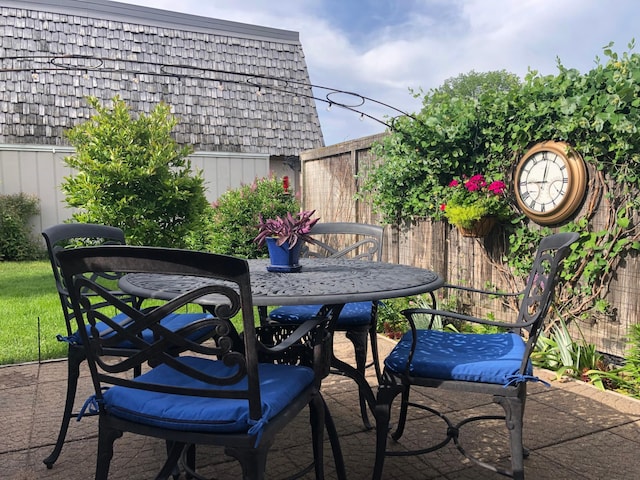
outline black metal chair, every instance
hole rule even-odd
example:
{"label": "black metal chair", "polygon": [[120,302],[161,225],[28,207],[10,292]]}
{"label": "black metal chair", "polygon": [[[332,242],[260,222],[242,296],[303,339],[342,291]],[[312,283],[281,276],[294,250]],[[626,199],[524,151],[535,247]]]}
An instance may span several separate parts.
{"label": "black metal chair", "polygon": [[[328,373],[328,356],[331,340],[323,318],[311,320],[294,331],[295,339],[286,339],[284,346],[260,343],[256,334],[248,265],[245,259],[201,252],[148,247],[118,246],[99,246],[60,251],[57,255],[70,296],[92,376],[95,392],[85,405],[99,413],[99,438],[95,479],[107,479],[115,440],[125,432],[165,439],[169,447],[168,457],[156,478],[167,478],[176,472],[177,465],[185,466],[188,475],[197,475],[193,445],[204,444],[223,446],[227,454],[240,461],[244,479],[263,479],[268,451],[276,435],[302,410],[309,406],[315,474],[318,479],[323,478],[323,432],[327,409],[320,392],[321,379]],[[120,299],[93,280],[93,275],[112,272],[170,274],[196,276],[206,280],[194,283],[193,289],[152,309],[143,309]],[[162,319],[193,302],[202,304],[214,314],[173,332],[162,325]],[[312,338],[313,368],[299,364],[272,362],[273,358],[289,344],[297,342],[305,336]],[[96,297],[129,318],[127,323],[117,322],[92,305]],[[191,340],[196,332],[215,330],[215,338],[203,344]],[[243,325],[242,346],[237,348],[237,333],[230,319],[238,314]],[[133,344],[137,354],[119,358],[117,346],[127,342]],[[132,378],[125,372],[152,364],[139,376]],[[151,338],[143,337],[141,333],[148,330],[154,332]],[[176,348],[183,352],[179,357],[169,353]],[[101,330],[101,322],[108,326],[108,332]],[[335,453],[338,438],[332,438]],[[263,355],[269,360],[264,363],[258,361]]]}
{"label": "black metal chair", "polygon": [[[317,223],[312,229],[301,253],[301,257],[314,258],[346,258],[373,261],[381,261],[383,244],[383,227],[367,224],[344,222],[335,223]],[[370,342],[374,369],[378,378],[381,373],[377,343],[377,314],[378,302],[349,302],[341,309],[334,331],[343,331],[354,346],[356,368],[363,376],[365,372],[368,346]],[[302,306],[282,306],[271,311],[268,315],[269,322],[285,325],[298,325],[320,313],[322,305],[304,305]],[[362,417],[366,427],[371,428],[368,418],[366,401],[361,393],[360,402]],[[261,315],[265,316],[264,309]]]}
{"label": "black metal chair", "polygon": [[[522,297],[517,317],[513,323],[476,318],[462,313],[425,308],[405,310],[405,314],[411,327],[385,360],[383,373],[376,398],[376,421],[377,435],[374,479],[381,479],[385,457],[424,454],[443,447],[453,440],[460,452],[476,464],[515,479],[523,479],[525,450],[522,443],[523,421],[527,382],[539,380],[533,376],[530,357],[552,301],[561,262],[570,252],[571,245],[580,237],[577,233],[561,233],[545,237],[540,243],[525,289],[519,294],[505,294],[464,287],[450,287],[493,296],[518,295]],[[480,416],[466,419],[455,425],[444,415],[429,406],[411,402],[409,396],[413,387],[423,387],[447,389],[457,393],[470,392],[487,394],[505,410],[503,416]],[[447,423],[446,438],[442,441],[415,451],[386,451],[392,404],[397,395],[401,395],[398,424],[391,436],[396,441],[403,435],[409,407],[415,407],[438,416]],[[486,462],[467,452],[459,442],[460,428],[471,421],[504,419],[509,432],[511,457],[511,466],[504,468]],[[417,318],[432,322],[437,318],[504,327],[505,333],[472,334],[416,328]],[[524,330],[527,334],[527,341],[520,334]],[[425,421],[422,417],[411,422]]]}
{"label": "black metal chair", "polygon": [[[84,245],[125,244],[125,237],[123,231],[117,227],[82,223],[55,224],[42,232],[46,245],[57,289],[60,299],[66,326],[66,335],[58,335],[58,340],[66,342],[68,346],[67,356],[68,360],[67,389],[64,409],[60,428],[54,449],[50,455],[42,461],[51,469],[60,455],[66,436],[71,419],[78,416],[73,410],[81,364],[86,358],[80,334],[77,330],[77,326],[68,291],[64,283],[60,266],[56,258],[56,253],[64,249]],[[167,328],[178,329],[209,314],[200,312],[173,314],[162,321]],[[134,304],[139,304],[141,300],[117,291],[113,292],[123,301]],[[100,280],[115,287],[117,276],[109,275],[101,275]],[[151,335],[153,332],[147,331],[143,335]],[[208,337],[203,333],[201,341]]]}

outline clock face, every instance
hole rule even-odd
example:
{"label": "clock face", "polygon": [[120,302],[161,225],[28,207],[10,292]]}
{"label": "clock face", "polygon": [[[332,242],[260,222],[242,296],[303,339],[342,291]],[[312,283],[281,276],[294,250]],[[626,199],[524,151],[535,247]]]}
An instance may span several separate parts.
{"label": "clock face", "polygon": [[537,223],[545,225],[557,224],[572,215],[579,207],[586,192],[587,177],[585,164],[581,157],[565,143],[548,141],[540,143],[531,148],[522,158],[516,167],[514,183],[516,200],[523,213]]}
{"label": "clock face", "polygon": [[568,168],[562,157],[552,151],[541,151],[532,155],[523,164],[518,185],[519,196],[530,211],[542,213],[553,210],[561,204],[568,191],[569,177]]}

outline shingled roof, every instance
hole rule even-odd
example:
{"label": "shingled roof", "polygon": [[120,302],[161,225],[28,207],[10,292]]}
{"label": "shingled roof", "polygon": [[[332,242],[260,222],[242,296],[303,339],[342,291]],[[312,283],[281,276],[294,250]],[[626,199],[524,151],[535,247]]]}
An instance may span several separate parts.
{"label": "shingled roof", "polygon": [[106,102],[118,95],[129,104],[134,112],[148,112],[161,101],[169,104],[179,121],[174,134],[178,142],[192,145],[197,150],[292,155],[324,145],[303,51],[297,32],[269,28],[106,1],[88,0],[4,1],[0,2],[0,143],[66,145],[63,131],[92,115],[85,97],[95,96]]}

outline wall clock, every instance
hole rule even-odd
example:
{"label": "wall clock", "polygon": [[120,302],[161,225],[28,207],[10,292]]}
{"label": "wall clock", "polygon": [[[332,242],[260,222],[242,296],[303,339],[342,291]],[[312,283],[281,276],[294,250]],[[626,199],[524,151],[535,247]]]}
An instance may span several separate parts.
{"label": "wall clock", "polygon": [[579,208],[585,195],[587,186],[587,171],[584,161],[580,155],[567,144],[563,142],[547,141],[536,144],[527,151],[517,164],[514,177],[515,197],[518,205],[525,215],[535,222],[542,225],[552,225],[564,221]]}

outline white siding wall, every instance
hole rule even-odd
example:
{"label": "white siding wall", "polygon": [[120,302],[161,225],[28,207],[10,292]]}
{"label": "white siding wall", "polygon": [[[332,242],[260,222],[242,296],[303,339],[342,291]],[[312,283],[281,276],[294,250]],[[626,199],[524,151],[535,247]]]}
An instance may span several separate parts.
{"label": "white siding wall", "polygon": [[[16,194],[22,192],[36,196],[40,199],[41,214],[32,220],[32,230],[37,237],[44,228],[64,221],[71,217],[72,210],[66,206],[60,186],[66,176],[72,175],[72,170],[64,165],[64,158],[74,152],[73,148],[32,145],[0,145],[0,194]],[[205,181],[207,199],[212,202],[229,189],[253,182],[255,178],[267,177],[270,173],[269,154],[244,154],[220,152],[196,152],[191,156],[192,168],[202,170]],[[276,166],[276,170],[280,170],[280,166]]]}

